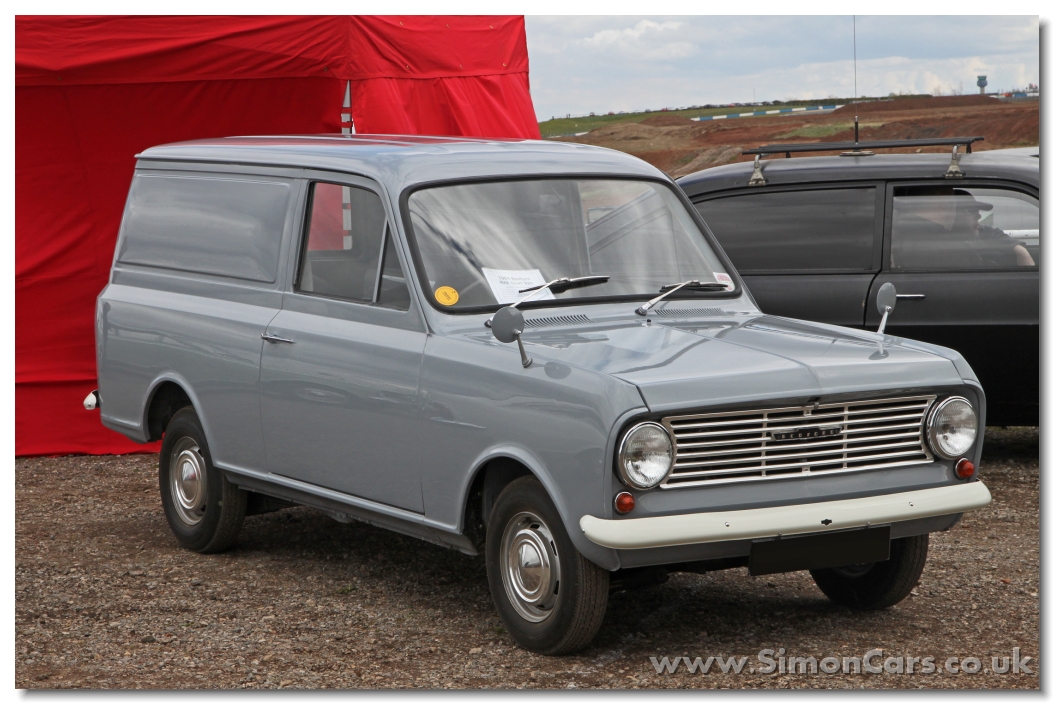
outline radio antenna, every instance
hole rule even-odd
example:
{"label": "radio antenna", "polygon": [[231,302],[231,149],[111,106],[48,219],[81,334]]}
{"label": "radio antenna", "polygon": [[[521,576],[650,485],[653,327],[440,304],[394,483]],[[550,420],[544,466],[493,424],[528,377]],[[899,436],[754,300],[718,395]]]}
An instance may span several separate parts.
{"label": "radio antenna", "polygon": [[853,14],[853,41],[854,63],[854,99],[858,99],[857,76],[857,59],[856,36],[856,16]]}

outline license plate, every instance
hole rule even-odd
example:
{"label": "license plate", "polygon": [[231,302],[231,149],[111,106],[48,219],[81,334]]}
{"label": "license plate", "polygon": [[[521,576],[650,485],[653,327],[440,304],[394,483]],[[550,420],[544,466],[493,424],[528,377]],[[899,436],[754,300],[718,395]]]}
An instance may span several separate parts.
{"label": "license plate", "polygon": [[781,538],[756,541],[752,546],[749,561],[749,571],[751,575],[759,575],[842,566],[888,560],[890,553],[890,525],[796,537]]}

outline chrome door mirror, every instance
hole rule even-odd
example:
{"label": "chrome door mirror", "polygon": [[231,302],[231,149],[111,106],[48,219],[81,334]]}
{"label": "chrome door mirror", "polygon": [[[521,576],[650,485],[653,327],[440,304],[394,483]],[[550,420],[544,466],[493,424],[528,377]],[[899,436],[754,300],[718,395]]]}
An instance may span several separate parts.
{"label": "chrome door mirror", "polygon": [[882,285],[879,290],[876,298],[876,302],[878,311],[882,316],[877,332],[883,335],[889,314],[893,311],[896,305],[897,297],[895,286],[892,283],[888,282]]}
{"label": "chrome door mirror", "polygon": [[525,325],[524,317],[520,310],[511,306],[506,306],[497,311],[491,320],[491,329],[496,339],[501,342],[508,343],[515,341],[518,345],[521,356],[521,360],[524,368],[530,367],[533,360],[527,356],[521,338]]}

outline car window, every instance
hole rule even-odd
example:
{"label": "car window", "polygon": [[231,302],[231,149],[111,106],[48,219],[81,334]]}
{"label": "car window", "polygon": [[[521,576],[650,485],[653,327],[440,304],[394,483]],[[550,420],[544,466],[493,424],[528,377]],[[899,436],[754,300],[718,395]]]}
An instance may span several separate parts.
{"label": "car window", "polygon": [[876,192],[874,187],[752,193],[713,199],[697,203],[697,209],[739,271],[745,273],[796,271],[870,271],[872,267],[875,236]]}
{"label": "car window", "polygon": [[139,174],[135,177],[130,190],[123,234],[118,255],[119,262],[231,277],[258,282],[275,282],[282,239],[290,197],[290,184],[281,181],[201,175],[160,176]]}
{"label": "car window", "polygon": [[[502,181],[429,187],[413,192],[407,200],[413,234],[423,265],[424,284],[441,310],[460,310],[509,304],[525,296],[525,290],[562,277],[607,276],[608,281],[555,293],[547,291],[530,302],[536,306],[552,300],[599,300],[618,296],[653,297],[665,285],[690,280],[723,284],[728,292],[735,289],[735,283],[672,188],[657,182],[599,178]],[[713,294],[686,290],[683,296]]]}
{"label": "car window", "polygon": [[1036,267],[1039,259],[1039,216],[1038,199],[1028,194],[1001,187],[943,186],[898,186],[894,191],[891,242],[891,266],[895,269],[1007,269]]}
{"label": "car window", "polygon": [[410,302],[405,280],[388,231],[386,216],[381,200],[376,193],[362,188],[320,182],[313,184],[305,233],[306,245],[302,255],[297,287],[299,291],[364,302],[374,302],[378,289],[378,271],[381,265],[382,245],[385,251],[383,276],[380,283],[381,305],[407,309]]}

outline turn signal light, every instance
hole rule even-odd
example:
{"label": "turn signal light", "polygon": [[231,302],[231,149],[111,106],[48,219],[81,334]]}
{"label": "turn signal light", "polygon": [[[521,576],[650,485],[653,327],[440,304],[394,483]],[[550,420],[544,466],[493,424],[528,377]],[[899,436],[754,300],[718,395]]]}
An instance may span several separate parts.
{"label": "turn signal light", "polygon": [[621,492],[615,497],[614,504],[616,511],[621,514],[626,514],[632,511],[635,506],[635,500],[632,494],[625,492]]}
{"label": "turn signal light", "polygon": [[955,473],[958,478],[962,479],[966,479],[973,476],[975,472],[975,466],[972,462],[965,458],[960,458],[955,466]]}

